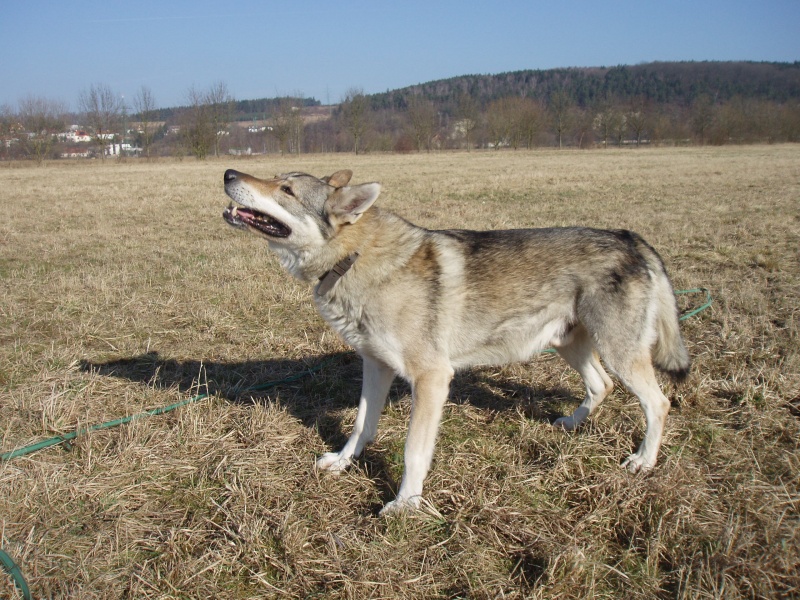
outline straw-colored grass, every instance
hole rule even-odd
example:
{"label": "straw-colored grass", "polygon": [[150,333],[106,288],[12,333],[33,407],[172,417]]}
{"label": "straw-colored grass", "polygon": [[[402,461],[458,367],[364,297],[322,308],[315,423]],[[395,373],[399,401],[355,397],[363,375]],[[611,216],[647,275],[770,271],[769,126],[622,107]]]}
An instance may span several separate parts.
{"label": "straw-colored grass", "polygon": [[[171,403],[211,388],[213,396],[164,415],[78,437],[68,448],[55,447],[0,464],[0,546],[17,561],[36,598],[775,598],[800,596],[800,371],[798,325],[800,299],[800,145],[611,151],[550,151],[371,156],[338,155],[199,162],[87,162],[0,166],[0,447],[3,452],[55,435]],[[470,370],[455,378],[420,513],[384,519],[375,514],[397,491],[410,398],[407,384],[396,383],[377,438],[352,470],[338,477],[313,472],[314,457],[343,443],[354,418],[361,377],[360,361],[317,317],[306,288],[286,276],[258,237],[234,231],[223,222],[222,172],[229,166],[261,176],[296,169],[323,175],[343,167],[355,170],[354,181],[380,180],[384,188],[381,204],[427,227],[493,228],[580,225],[634,229],[661,251],[677,288],[707,286],[715,296],[714,307],[682,325],[695,365],[686,385],[666,388],[673,404],[657,469],[646,475],[630,475],[618,464],[641,440],[643,420],[635,398],[618,388],[582,431],[566,434],[549,427],[553,417],[570,413],[583,394],[579,378],[559,358],[544,354],[527,364]],[[302,379],[251,395],[240,389],[292,375],[328,360],[326,367]],[[20,597],[0,572],[0,597]]]}

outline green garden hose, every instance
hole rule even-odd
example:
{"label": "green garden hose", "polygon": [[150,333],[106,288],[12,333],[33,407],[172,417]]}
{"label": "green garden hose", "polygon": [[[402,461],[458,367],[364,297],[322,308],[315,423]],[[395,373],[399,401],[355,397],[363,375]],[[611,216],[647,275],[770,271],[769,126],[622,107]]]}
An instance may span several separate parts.
{"label": "green garden hose", "polygon": [[24,600],[30,600],[31,598],[30,592],[26,582],[19,568],[15,563],[10,556],[0,549],[0,563],[11,578],[18,589],[22,594]]}

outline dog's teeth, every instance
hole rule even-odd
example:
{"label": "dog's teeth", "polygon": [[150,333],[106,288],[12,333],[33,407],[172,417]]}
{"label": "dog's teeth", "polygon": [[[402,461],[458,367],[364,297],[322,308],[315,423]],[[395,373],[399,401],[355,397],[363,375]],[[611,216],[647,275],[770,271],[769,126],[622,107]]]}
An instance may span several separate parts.
{"label": "dog's teeth", "polygon": [[230,213],[232,217],[236,217],[237,215],[238,210],[237,207],[232,207],[231,212],[232,213]]}

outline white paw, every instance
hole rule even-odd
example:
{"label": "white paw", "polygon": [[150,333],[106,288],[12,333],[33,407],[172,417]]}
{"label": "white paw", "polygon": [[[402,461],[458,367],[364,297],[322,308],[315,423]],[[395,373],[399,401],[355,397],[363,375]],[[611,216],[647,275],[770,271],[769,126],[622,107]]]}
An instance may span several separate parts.
{"label": "white paw", "polygon": [[414,511],[420,508],[421,496],[416,495],[409,498],[398,498],[386,504],[380,512],[380,515],[384,517],[388,515],[398,514],[409,511]]}
{"label": "white paw", "polygon": [[629,456],[621,465],[632,473],[643,472],[649,471],[651,469],[655,466],[655,461],[648,460],[638,452]]}
{"label": "white paw", "polygon": [[345,470],[351,463],[351,458],[343,457],[338,452],[330,452],[324,454],[317,459],[316,466],[318,469],[325,470],[335,473],[339,473]]}
{"label": "white paw", "polygon": [[558,419],[553,423],[553,427],[562,429],[566,431],[573,431],[580,427],[588,418],[590,414],[590,410],[582,405],[576,408],[572,415],[566,417],[562,417]]}
{"label": "white paw", "polygon": [[582,421],[576,419],[572,416],[562,417],[553,422],[552,426],[555,428],[559,428],[568,431],[573,431],[577,429],[582,423]]}

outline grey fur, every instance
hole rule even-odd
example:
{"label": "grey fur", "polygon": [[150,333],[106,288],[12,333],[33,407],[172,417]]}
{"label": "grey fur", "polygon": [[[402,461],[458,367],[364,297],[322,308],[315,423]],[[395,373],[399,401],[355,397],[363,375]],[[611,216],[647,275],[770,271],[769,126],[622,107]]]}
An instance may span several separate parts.
{"label": "grey fur", "polygon": [[[580,373],[586,386],[586,399],[571,416],[560,418],[553,424],[568,430],[580,426],[613,387],[598,358],[640,399],[648,423],[641,447],[622,464],[632,471],[654,467],[669,405],[654,376],[653,365],[677,378],[684,377],[689,369],[689,356],[680,334],[674,294],[661,257],[638,235],[629,231],[582,228],[556,228],[499,231],[427,230],[373,206],[381,187],[376,183],[348,186],[352,172],[340,171],[323,180],[296,172],[265,181],[229,170],[225,177],[227,195],[249,210],[242,213],[254,225],[253,215],[266,215],[280,222],[267,231],[292,231],[278,238],[259,230],[293,276],[313,284],[345,257],[357,252],[360,260],[328,291],[313,296],[321,316],[364,357],[364,387],[354,431],[343,450],[320,456],[317,467],[337,471],[345,468],[373,437],[390,382],[398,374],[412,385],[413,407],[406,447],[406,468],[397,498],[383,509],[389,511],[419,505],[423,480],[430,464],[441,411],[454,370],[481,364],[499,364],[526,359],[551,345]],[[225,216],[234,225],[244,224],[230,207]]]}

